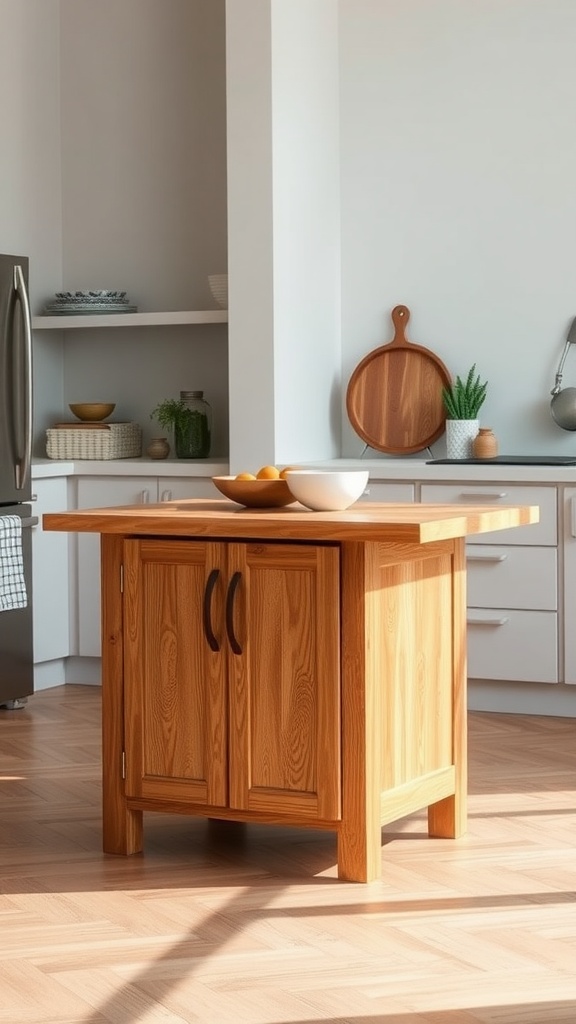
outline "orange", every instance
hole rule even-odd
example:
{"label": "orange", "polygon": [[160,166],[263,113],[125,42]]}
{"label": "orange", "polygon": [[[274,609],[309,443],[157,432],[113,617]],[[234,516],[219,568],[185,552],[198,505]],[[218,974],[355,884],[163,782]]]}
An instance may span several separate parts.
{"label": "orange", "polygon": [[260,480],[269,480],[278,479],[280,475],[278,470],[275,466],[267,465],[260,468],[257,474],[256,478]]}
{"label": "orange", "polygon": [[245,481],[254,480],[257,478],[252,473],[243,472],[236,475],[235,479],[241,481]]}
{"label": "orange", "polygon": [[279,475],[281,479],[285,479],[288,472],[292,470],[295,470],[299,467],[293,466],[288,466],[283,469],[282,470]]}

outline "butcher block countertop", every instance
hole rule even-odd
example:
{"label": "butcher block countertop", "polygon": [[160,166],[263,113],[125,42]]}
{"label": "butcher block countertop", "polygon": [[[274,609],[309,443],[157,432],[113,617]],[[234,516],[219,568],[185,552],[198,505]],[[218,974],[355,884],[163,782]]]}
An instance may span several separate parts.
{"label": "butcher block countertop", "polygon": [[310,541],[399,542],[423,544],[536,523],[540,519],[538,506],[517,506],[410,504],[382,503],[358,504],[343,512],[312,512],[297,504],[278,509],[246,509],[226,500],[188,499],[154,504],[100,508],[45,514],[42,522],[45,530],[130,535],[189,536]]}

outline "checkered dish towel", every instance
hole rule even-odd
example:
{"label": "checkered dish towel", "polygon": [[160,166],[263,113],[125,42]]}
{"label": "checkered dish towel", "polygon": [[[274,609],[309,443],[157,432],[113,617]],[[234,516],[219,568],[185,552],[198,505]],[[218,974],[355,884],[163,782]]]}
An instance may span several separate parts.
{"label": "checkered dish towel", "polygon": [[22,546],[22,525],[20,516],[9,515],[0,517],[0,611],[22,608],[27,607],[27,595],[24,574]]}

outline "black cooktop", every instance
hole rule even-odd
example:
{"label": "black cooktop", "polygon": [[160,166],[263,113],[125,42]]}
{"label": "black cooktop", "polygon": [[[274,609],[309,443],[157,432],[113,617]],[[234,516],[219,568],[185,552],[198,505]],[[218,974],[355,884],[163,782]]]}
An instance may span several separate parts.
{"label": "black cooktop", "polygon": [[500,455],[490,458],[475,458],[455,459],[445,458],[429,460],[426,464],[480,465],[486,465],[490,464],[501,465],[557,466],[576,466],[576,456],[568,456],[554,455],[550,456],[510,455]]}

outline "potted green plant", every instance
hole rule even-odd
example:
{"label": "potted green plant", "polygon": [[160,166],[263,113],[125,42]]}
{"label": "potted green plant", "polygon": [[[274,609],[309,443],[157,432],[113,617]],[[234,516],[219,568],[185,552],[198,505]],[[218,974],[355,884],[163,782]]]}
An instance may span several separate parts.
{"label": "potted green plant", "polygon": [[202,391],[180,392],[180,399],[169,398],[159,403],[150,415],[165,429],[173,431],[176,457],[181,458],[207,458],[210,452],[211,434],[211,406],[204,400]]}
{"label": "potted green plant", "polygon": [[456,376],[450,385],[442,389],[443,404],[447,414],[446,426],[447,456],[453,459],[463,459],[471,456],[473,442],[479,431],[478,414],[486,398],[488,381],[482,381],[476,371],[476,364],[473,364],[465,378]]}
{"label": "potted green plant", "polygon": [[448,419],[459,420],[466,420],[477,419],[479,411],[486,399],[487,381],[481,382],[480,376],[476,374],[476,364],[472,364],[465,381],[458,375],[449,387],[443,388],[442,394],[444,406],[446,410]]}

